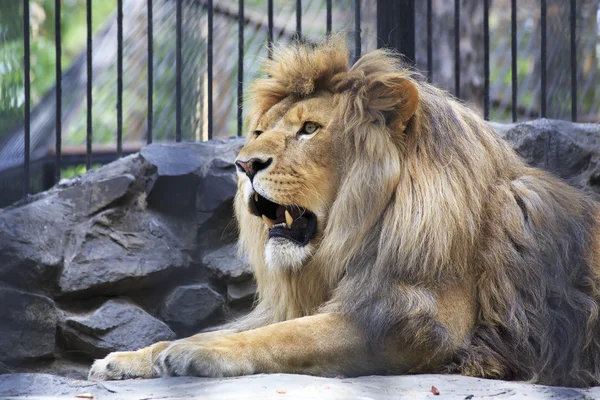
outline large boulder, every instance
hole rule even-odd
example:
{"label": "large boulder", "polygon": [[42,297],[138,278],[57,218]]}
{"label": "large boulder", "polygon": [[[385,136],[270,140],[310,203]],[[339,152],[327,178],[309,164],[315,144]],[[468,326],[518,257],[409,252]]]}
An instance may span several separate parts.
{"label": "large boulder", "polygon": [[202,259],[202,263],[208,267],[211,272],[215,275],[217,279],[227,282],[242,282],[252,278],[252,269],[249,263],[242,259],[240,259],[237,253],[237,244],[227,244],[213,251],[207,252]]}
{"label": "large boulder", "polygon": [[121,300],[109,300],[93,312],[85,315],[67,317],[61,329],[64,343],[68,346],[69,350],[74,350],[91,358],[101,358],[114,351],[127,351],[136,350],[150,345],[157,342],[175,339],[175,335],[167,325],[149,314],[137,306]]}
{"label": "large boulder", "polygon": [[491,124],[498,134],[509,142],[519,155],[530,165],[550,172],[564,179],[572,185],[592,193],[600,194],[600,124],[586,124],[544,119],[540,119],[524,123],[512,124]]}
{"label": "large boulder", "polygon": [[199,332],[203,328],[207,327],[210,321],[214,321],[221,314],[224,303],[223,297],[207,284],[202,283],[176,287],[165,299],[162,307],[161,314],[162,319],[177,333],[179,337],[186,337]]}
{"label": "large boulder", "polygon": [[53,356],[55,345],[56,330],[58,322],[58,316],[55,304],[52,300],[44,296],[33,294],[10,288],[0,288],[0,361],[15,364],[26,362],[38,358],[47,358]]}

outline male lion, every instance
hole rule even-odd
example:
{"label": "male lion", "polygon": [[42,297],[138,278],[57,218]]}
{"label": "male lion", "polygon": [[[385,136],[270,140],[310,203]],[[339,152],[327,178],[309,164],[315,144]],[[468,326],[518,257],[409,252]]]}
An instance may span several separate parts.
{"label": "male lion", "polygon": [[240,230],[240,245],[253,266],[259,290],[259,303],[248,317],[221,330],[171,342],[162,342],[134,352],[114,353],[94,363],[90,379],[116,379],[173,375],[226,376],[278,372],[338,376],[448,372],[490,378],[533,380],[546,384],[584,386],[600,382],[599,288],[600,254],[599,211],[595,202],[549,174],[525,165],[476,113],[399,64],[394,55],[382,49],[365,55],[350,68],[347,47],[338,39],[316,46],[279,47],[272,61],[266,61],[266,76],[252,85],[248,140],[237,159],[239,182],[235,208]]}

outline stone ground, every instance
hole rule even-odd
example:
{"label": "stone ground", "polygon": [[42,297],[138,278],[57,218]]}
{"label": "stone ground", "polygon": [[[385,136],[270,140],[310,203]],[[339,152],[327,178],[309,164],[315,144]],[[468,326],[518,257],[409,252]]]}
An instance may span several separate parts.
{"label": "stone ground", "polygon": [[[183,377],[146,380],[95,382],[77,380],[46,374],[8,374],[0,376],[0,399],[18,398],[41,399],[88,398],[100,400],[161,399],[279,399],[283,400],[294,399],[451,399],[591,399],[600,398],[600,387],[589,389],[560,388],[519,382],[508,382],[449,375],[375,376],[355,378],[325,378],[286,374],[258,375],[223,379]],[[439,396],[432,393],[432,385],[439,391]]]}

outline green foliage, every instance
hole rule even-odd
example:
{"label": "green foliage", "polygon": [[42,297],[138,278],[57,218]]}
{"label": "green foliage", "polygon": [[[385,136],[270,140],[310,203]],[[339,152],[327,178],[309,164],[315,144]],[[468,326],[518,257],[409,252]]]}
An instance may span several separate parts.
{"label": "green foliage", "polygon": [[[0,5],[0,95],[0,137],[23,118],[24,108],[24,72],[23,9],[22,2],[1,0]],[[55,17],[54,0],[30,0],[31,75],[31,103],[33,107],[56,82],[55,71],[56,62],[55,43]],[[64,0],[61,4],[62,65],[64,72],[77,55],[86,47],[86,2],[79,0]],[[116,8],[116,1],[93,1],[92,6],[92,28],[95,32]]]}
{"label": "green foliage", "polygon": [[[67,179],[72,178],[78,175],[82,174],[86,172],[86,168],[85,164],[81,164],[79,165],[69,166],[61,168],[61,179]],[[101,164],[92,164],[90,170],[96,169],[100,168]]]}

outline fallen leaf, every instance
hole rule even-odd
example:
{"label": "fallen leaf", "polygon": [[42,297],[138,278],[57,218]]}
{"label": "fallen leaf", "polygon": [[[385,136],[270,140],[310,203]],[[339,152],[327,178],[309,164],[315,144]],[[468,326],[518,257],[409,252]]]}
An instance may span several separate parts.
{"label": "fallen leaf", "polygon": [[474,394],[473,396],[472,394],[467,396],[463,399],[466,400],[470,400],[474,398]]}
{"label": "fallen leaf", "polygon": [[440,395],[440,394],[439,390],[434,386],[431,386],[431,392],[435,395]]}
{"label": "fallen leaf", "polygon": [[81,393],[83,394],[78,394],[74,396],[77,398],[93,399],[94,397],[94,395],[90,393]]}
{"label": "fallen leaf", "polygon": [[286,391],[281,389],[277,389],[276,392],[276,393],[281,394],[286,394]]}

